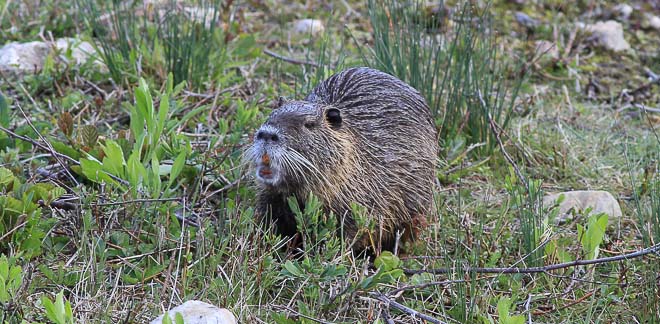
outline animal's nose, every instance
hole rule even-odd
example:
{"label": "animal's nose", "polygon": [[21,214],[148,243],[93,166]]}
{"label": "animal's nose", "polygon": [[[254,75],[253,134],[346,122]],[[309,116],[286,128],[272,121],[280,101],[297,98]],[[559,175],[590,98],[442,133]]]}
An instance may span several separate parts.
{"label": "animal's nose", "polygon": [[257,140],[262,140],[268,142],[268,141],[277,142],[279,141],[279,137],[276,133],[265,130],[259,130],[256,135]]}

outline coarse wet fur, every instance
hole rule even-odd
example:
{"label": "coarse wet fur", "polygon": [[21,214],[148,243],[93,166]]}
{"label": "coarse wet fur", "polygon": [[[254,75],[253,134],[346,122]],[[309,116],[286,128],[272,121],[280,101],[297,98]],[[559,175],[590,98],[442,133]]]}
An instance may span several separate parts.
{"label": "coarse wet fur", "polygon": [[[334,75],[321,83],[303,100],[282,103],[256,132],[253,144],[246,155],[254,169],[257,185],[257,212],[264,221],[275,226],[277,232],[288,237],[297,233],[295,217],[287,202],[288,197],[295,197],[301,207],[310,192],[319,198],[327,212],[333,211],[342,227],[344,235],[351,242],[355,237],[354,251],[371,253],[394,249],[398,231],[404,241],[414,239],[432,209],[433,190],[435,181],[435,163],[438,149],[436,128],[427,104],[418,91],[391,75],[369,68],[351,68]],[[369,219],[377,221],[376,231],[366,234],[358,229],[351,213],[351,202],[365,207]]]}

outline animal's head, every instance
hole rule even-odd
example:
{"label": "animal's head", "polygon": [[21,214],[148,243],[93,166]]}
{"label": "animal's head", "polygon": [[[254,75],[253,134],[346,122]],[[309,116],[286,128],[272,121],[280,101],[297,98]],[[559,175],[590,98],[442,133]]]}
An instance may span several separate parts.
{"label": "animal's head", "polygon": [[257,182],[272,189],[283,191],[288,191],[292,188],[298,188],[313,182],[323,182],[333,172],[332,168],[338,164],[343,152],[342,143],[346,133],[344,121],[340,110],[331,106],[327,106],[301,101],[287,102],[274,110],[263,125],[255,132],[253,144],[248,151],[247,155],[254,169]]}

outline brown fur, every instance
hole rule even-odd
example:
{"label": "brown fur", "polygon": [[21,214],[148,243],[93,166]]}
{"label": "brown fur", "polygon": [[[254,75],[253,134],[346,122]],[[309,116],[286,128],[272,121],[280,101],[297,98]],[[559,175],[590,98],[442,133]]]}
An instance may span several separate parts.
{"label": "brown fur", "polygon": [[332,211],[343,223],[344,233],[350,241],[359,231],[351,214],[350,203],[356,203],[366,208],[367,214],[378,226],[376,232],[358,237],[353,250],[377,249],[393,250],[397,231],[403,233],[402,241],[414,239],[426,216],[431,213],[437,151],[437,132],[429,109],[422,96],[416,90],[394,77],[379,71],[367,68],[352,68],[334,75],[320,84],[302,101],[287,102],[273,112],[259,130],[248,155],[257,172],[258,198],[257,211],[262,217],[269,216],[279,233],[286,235],[296,235],[295,219],[285,200],[291,196],[296,197],[302,207],[309,192],[320,198],[327,211]]}

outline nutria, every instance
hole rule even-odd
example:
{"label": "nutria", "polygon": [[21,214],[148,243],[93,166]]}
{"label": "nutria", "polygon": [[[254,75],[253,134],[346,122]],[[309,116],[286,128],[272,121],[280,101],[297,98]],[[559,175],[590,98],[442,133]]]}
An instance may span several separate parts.
{"label": "nutria", "polygon": [[297,233],[295,217],[287,202],[288,197],[295,197],[302,207],[310,192],[319,198],[327,212],[332,211],[338,218],[346,239],[353,240],[359,231],[351,213],[351,203],[356,203],[365,208],[368,217],[376,221],[377,228],[374,232],[357,238],[353,250],[375,252],[394,249],[397,233],[401,233],[402,241],[414,239],[421,224],[425,224],[426,216],[431,212],[437,151],[437,132],[429,108],[419,92],[395,77],[371,68],[350,68],[332,76],[318,85],[303,101],[284,102],[270,114],[267,120],[256,132],[253,143],[246,155],[254,168],[257,185],[257,214],[274,226],[279,234],[290,236]]}

